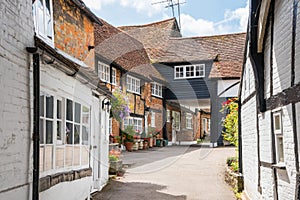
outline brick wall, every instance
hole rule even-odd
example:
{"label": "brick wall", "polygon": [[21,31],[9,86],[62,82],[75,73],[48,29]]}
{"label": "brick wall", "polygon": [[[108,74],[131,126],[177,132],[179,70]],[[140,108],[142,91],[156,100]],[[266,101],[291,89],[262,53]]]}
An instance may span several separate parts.
{"label": "brick wall", "polygon": [[54,39],[55,47],[80,60],[85,62],[90,67],[94,68],[94,63],[95,55],[94,50],[88,50],[88,45],[94,46],[94,29],[93,24],[87,16],[74,4],[69,0],[54,0],[53,3],[53,8],[54,30],[55,37]]}
{"label": "brick wall", "polygon": [[31,97],[29,84],[31,84],[29,68],[29,63],[31,56],[26,51],[26,47],[34,46],[33,35],[32,0],[24,0],[22,1],[0,1],[0,86],[0,91],[1,95],[0,102],[0,133],[1,137],[0,146],[0,192],[0,199],[29,199],[29,183],[31,180],[31,170],[32,160],[30,154],[31,136],[30,115],[31,117],[30,101]]}

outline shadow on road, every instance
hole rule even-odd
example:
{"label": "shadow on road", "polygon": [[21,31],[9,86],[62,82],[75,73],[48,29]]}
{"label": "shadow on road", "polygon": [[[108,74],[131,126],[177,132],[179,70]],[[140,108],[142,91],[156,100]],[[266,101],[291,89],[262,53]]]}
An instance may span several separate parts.
{"label": "shadow on road", "polygon": [[92,195],[92,200],[118,200],[122,199],[135,200],[142,200],[140,199],[149,200],[186,200],[187,198],[188,197],[182,195],[180,196],[176,196],[159,192],[159,191],[164,189],[167,187],[165,186],[147,183],[135,182],[126,183],[115,180],[112,180],[102,191]]}

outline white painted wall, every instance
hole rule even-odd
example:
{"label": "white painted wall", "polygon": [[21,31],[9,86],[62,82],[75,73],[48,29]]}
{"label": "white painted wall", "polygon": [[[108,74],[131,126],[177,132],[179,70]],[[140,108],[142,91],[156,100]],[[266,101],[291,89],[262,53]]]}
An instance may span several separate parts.
{"label": "white painted wall", "polygon": [[87,198],[90,194],[90,188],[92,180],[92,177],[85,177],[87,178],[83,178],[70,182],[64,182],[56,185],[45,191],[40,193],[40,199],[43,200],[64,200],[68,199],[73,200],[83,200]]}
{"label": "white painted wall", "polygon": [[[295,144],[293,134],[292,105],[283,106],[270,111],[258,114],[258,128],[256,125],[256,95],[249,102],[242,106],[241,113],[241,118],[243,146],[243,170],[245,185],[245,191],[251,199],[265,199],[274,200],[274,180],[271,168],[260,166],[261,177],[260,185],[263,193],[259,194],[257,186],[257,167],[258,165],[256,140],[257,142],[257,128],[259,129],[260,152],[260,161],[268,163],[272,163],[272,132],[271,122],[272,112],[281,111],[282,115],[283,146],[284,150],[284,163],[287,170],[277,170],[278,184],[278,199],[294,199],[296,182],[295,155],[294,150]],[[272,52],[273,58],[273,81],[273,96],[290,87],[291,83],[290,69],[291,65],[292,8],[293,4],[293,0],[276,1],[275,5],[274,40],[274,48]],[[271,97],[270,88],[270,57],[271,53],[270,44],[270,34],[268,29],[265,36],[264,62],[265,66],[265,98]],[[251,64],[248,57],[243,75],[242,102],[255,90],[254,85],[254,78],[253,73],[250,68]],[[299,35],[296,39],[296,84],[299,82],[299,63],[300,59],[297,56],[299,53]],[[300,103],[296,103],[297,125],[298,134],[300,130],[300,118],[298,113],[300,113]],[[299,18],[297,23],[299,26]],[[298,15],[300,14],[298,9]]]}
{"label": "white painted wall", "polygon": [[29,199],[31,191],[30,190],[32,158],[29,153],[31,146],[31,121],[30,94],[29,79],[30,75],[29,70],[29,56],[26,51],[26,47],[34,45],[33,36],[33,23],[31,13],[31,0],[25,0],[21,1],[0,1],[0,79],[0,134],[1,135],[0,146],[0,199]]}
{"label": "white painted wall", "polygon": [[[217,94],[221,96],[219,97],[236,97],[238,96],[239,84],[236,85],[232,87],[231,86],[236,83],[240,81],[241,80],[218,80],[218,92]],[[228,88],[231,87],[228,91],[224,92],[224,91]],[[224,94],[221,94],[222,93]]]}

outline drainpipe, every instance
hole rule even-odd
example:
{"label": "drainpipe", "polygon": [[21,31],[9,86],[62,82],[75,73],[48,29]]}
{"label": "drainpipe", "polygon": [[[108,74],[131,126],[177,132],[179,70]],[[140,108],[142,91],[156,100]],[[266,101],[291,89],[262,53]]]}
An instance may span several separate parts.
{"label": "drainpipe", "polygon": [[33,144],[33,173],[32,194],[32,200],[39,200],[39,158],[40,154],[39,149],[40,145],[39,136],[39,110],[40,82],[40,58],[38,53],[36,53],[37,49],[36,47],[28,47],[26,48],[28,52],[33,54],[33,105],[33,115],[34,113],[33,120],[33,132],[32,136]]}

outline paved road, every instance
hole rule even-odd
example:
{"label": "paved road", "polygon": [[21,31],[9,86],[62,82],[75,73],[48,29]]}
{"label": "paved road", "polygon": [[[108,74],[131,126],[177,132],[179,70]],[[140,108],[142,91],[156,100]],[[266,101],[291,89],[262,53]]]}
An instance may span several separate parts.
{"label": "paved road", "polygon": [[226,158],[235,154],[234,149],[230,147],[222,148],[206,148],[182,146],[171,146],[173,147],[155,148],[148,151],[124,152],[122,156],[123,163],[130,165],[126,170],[124,177],[112,181],[100,192],[93,197],[93,200],[138,200],[143,199],[148,200],[226,200],[231,200],[235,199],[232,191],[228,185],[224,182],[224,173]]}

